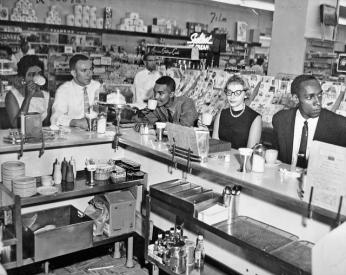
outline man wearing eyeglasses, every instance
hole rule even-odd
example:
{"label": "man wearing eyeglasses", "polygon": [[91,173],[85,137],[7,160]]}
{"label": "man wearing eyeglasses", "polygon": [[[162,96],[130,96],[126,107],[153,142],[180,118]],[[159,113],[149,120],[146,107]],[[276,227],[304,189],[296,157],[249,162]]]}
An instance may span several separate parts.
{"label": "man wearing eyeglasses", "polygon": [[273,147],[279,150],[279,159],[284,162],[289,164],[293,164],[303,168],[307,168],[307,162],[309,155],[309,149],[313,140],[316,140],[341,146],[346,147],[346,118],[338,115],[326,109],[322,108],[322,90],[319,82],[313,75],[300,75],[295,78],[291,85],[291,93],[299,102],[298,107],[287,110],[283,110],[274,115],[272,121],[274,133]]}
{"label": "man wearing eyeglasses", "polygon": [[69,60],[69,65],[73,79],[62,84],[56,91],[54,103],[52,108],[51,125],[59,125],[75,127],[79,127],[84,129],[88,129],[87,119],[85,117],[89,110],[90,106],[94,105],[96,99],[98,101],[98,91],[101,86],[99,82],[92,80],[92,63],[87,56],[80,54],[76,54]]}
{"label": "man wearing eyeglasses", "polygon": [[157,61],[156,56],[149,52],[143,56],[143,60],[146,68],[138,72],[135,76],[133,86],[133,93],[135,97],[135,103],[140,104],[144,104],[147,100],[153,96],[153,89],[155,82],[161,75],[156,69]]}

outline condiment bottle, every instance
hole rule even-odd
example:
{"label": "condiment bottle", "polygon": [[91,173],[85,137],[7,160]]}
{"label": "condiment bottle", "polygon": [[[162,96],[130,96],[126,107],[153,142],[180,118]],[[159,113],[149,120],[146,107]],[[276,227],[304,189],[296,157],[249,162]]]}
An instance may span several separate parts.
{"label": "condiment bottle", "polygon": [[106,120],[107,120],[105,115],[101,114],[99,114],[97,121],[97,133],[104,134],[106,131]]}
{"label": "condiment bottle", "polygon": [[74,178],[73,167],[70,162],[69,164],[67,164],[66,180],[67,184],[68,183],[74,182]]}
{"label": "condiment bottle", "polygon": [[204,266],[205,251],[204,248],[204,239],[202,235],[198,235],[198,237],[194,255],[195,257],[195,269],[199,270],[203,270]]}
{"label": "condiment bottle", "polygon": [[62,177],[62,181],[66,181],[67,166],[68,164],[65,158],[64,159],[61,164],[61,171]]}
{"label": "condiment bottle", "polygon": [[77,174],[76,167],[76,162],[74,158],[72,156],[70,162],[70,163],[73,167],[74,179],[76,179],[76,172]]}
{"label": "condiment bottle", "polygon": [[53,178],[55,184],[61,184],[62,178],[61,170],[61,166],[59,161],[57,161],[54,167],[54,171]]}

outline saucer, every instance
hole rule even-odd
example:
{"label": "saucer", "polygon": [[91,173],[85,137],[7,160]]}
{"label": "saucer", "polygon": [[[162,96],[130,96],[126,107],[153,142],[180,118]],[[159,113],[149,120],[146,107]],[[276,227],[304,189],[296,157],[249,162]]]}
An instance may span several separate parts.
{"label": "saucer", "polygon": [[274,163],[269,164],[271,163],[265,163],[265,166],[268,167],[275,167],[283,163],[279,160],[275,160],[277,161]]}
{"label": "saucer", "polygon": [[42,195],[51,195],[56,193],[57,191],[58,193],[58,188],[53,186],[42,186],[37,188],[37,192]]}

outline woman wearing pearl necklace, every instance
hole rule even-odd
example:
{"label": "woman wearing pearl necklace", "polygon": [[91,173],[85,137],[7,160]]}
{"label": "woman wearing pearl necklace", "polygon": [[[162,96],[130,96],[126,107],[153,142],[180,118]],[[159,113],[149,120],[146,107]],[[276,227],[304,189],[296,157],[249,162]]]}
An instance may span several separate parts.
{"label": "woman wearing pearl necklace", "polygon": [[233,148],[237,149],[243,147],[251,148],[261,140],[262,120],[260,115],[245,104],[246,92],[247,88],[244,80],[239,76],[232,76],[227,82],[224,90],[230,107],[224,109],[216,116],[214,124],[213,134],[212,138],[230,142]]}

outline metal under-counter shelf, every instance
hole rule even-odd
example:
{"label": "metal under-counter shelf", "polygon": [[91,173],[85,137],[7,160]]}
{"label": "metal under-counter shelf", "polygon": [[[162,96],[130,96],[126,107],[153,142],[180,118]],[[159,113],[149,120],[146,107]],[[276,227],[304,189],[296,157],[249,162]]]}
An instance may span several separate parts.
{"label": "metal under-counter shelf", "polygon": [[[179,221],[184,223],[184,227],[192,232],[204,235],[206,240],[232,252],[241,257],[275,274],[311,274],[311,254],[310,254],[312,243],[304,247],[304,241],[298,241],[298,237],[288,232],[245,216],[238,216],[233,222],[229,224],[225,221],[210,225],[198,220],[196,213],[182,209],[184,197],[180,199],[174,194],[170,195],[168,190],[174,190],[178,188],[170,186],[178,180],[156,184],[151,186],[149,195],[146,198],[147,213],[146,222],[148,227],[151,211],[173,222]],[[148,255],[146,249],[145,253],[149,261],[158,264]],[[146,245],[147,250],[149,232],[147,232]],[[191,190],[199,187],[191,184]],[[165,195],[161,196],[164,191]],[[237,249],[233,248],[237,245]]]}
{"label": "metal under-counter shelf", "polygon": [[[0,183],[0,187],[5,189],[17,199],[17,204],[20,208],[13,215],[15,219],[19,219],[21,222],[21,207],[25,207],[37,205],[41,205],[54,202],[67,200],[89,196],[91,196],[102,193],[134,188],[140,185],[146,185],[147,179],[147,174],[144,173],[143,179],[129,180],[125,180],[124,182],[112,183],[110,181],[97,181],[95,186],[91,186],[87,185],[87,179],[83,170],[77,174],[77,178],[74,183],[62,183],[58,188],[58,192],[51,195],[37,195],[30,197],[20,198],[19,196],[15,196]],[[13,238],[4,242],[5,245],[13,245],[11,244],[21,242],[17,249],[21,250],[17,252],[17,260],[2,264],[8,269],[30,264],[36,261],[32,258],[23,259],[22,242],[22,225],[20,221],[20,225],[16,226],[16,231],[20,232],[19,236],[17,236],[17,241]],[[97,246],[118,241],[123,239],[132,237],[135,232],[131,232],[120,236],[108,237],[104,235],[93,237],[92,247]],[[39,177],[36,186],[40,186]],[[4,206],[7,208],[10,206]]]}

